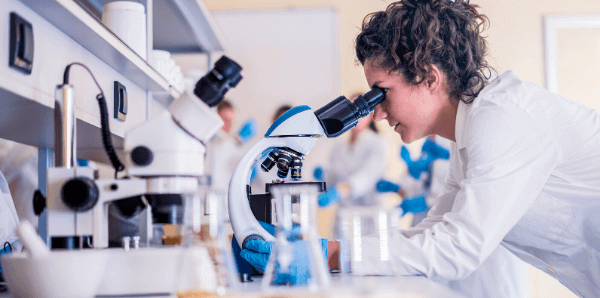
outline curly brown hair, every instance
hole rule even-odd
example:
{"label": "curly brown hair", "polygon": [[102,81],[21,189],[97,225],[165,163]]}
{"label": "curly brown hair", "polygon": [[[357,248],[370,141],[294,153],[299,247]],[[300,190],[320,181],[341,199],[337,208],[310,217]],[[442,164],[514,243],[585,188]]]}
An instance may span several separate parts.
{"label": "curly brown hair", "polygon": [[469,0],[403,0],[390,4],[386,10],[369,14],[363,21],[361,32],[356,39],[356,55],[362,65],[368,60],[373,61],[383,69],[391,72],[397,70],[410,85],[418,85],[431,78],[431,65],[435,65],[445,76],[447,84],[446,90],[450,99],[471,103],[485,86],[493,70],[485,59],[487,52],[486,39],[480,34],[490,22],[486,16],[477,12],[478,5],[469,4]]}

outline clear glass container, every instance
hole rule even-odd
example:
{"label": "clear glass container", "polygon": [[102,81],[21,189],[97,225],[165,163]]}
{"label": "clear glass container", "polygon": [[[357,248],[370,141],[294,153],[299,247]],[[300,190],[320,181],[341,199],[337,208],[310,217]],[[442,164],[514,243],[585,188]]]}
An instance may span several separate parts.
{"label": "clear glass container", "polygon": [[263,290],[268,292],[277,291],[285,291],[291,288],[304,289],[314,292],[329,288],[330,278],[323,252],[322,243],[317,232],[316,210],[317,204],[317,196],[320,189],[316,185],[297,183],[283,183],[278,185],[271,185],[270,192],[275,201],[276,215],[276,238],[265,272],[262,282]]}
{"label": "clear glass container", "polygon": [[340,248],[340,270],[342,274],[357,276],[362,276],[395,275],[395,266],[392,249],[396,242],[396,238],[399,234],[399,228],[400,210],[397,208],[391,209],[387,209],[383,207],[376,206],[374,207],[349,207],[343,208],[338,211],[338,228]]}
{"label": "clear glass container", "polygon": [[206,188],[201,188],[196,193],[183,195],[184,210],[183,223],[180,228],[182,239],[182,250],[179,274],[176,284],[175,294],[179,297],[203,297],[220,296],[232,293],[239,289],[239,282],[233,258],[231,252],[231,247],[224,233],[225,218],[224,214],[223,193]]}

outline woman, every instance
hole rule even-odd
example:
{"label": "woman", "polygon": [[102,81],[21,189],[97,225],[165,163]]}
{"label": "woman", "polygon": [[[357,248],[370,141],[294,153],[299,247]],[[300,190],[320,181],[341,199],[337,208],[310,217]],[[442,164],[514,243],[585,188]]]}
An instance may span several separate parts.
{"label": "woman", "polygon": [[387,89],[386,100],[376,107],[374,114],[376,120],[386,120],[407,144],[432,133],[453,141],[451,152],[451,167],[443,193],[438,198],[452,205],[432,209],[425,220],[414,229],[404,232],[394,251],[399,274],[423,274],[433,278],[462,279],[477,269],[500,244],[520,258],[554,277],[578,295],[585,297],[600,296],[600,206],[600,115],[590,109],[521,79],[513,72],[506,72],[487,85],[486,41],[480,32],[488,19],[466,1],[432,0],[428,1],[404,0],[392,4],[384,11],[373,13],[366,18],[356,42],[357,58],[364,67],[368,85]]}

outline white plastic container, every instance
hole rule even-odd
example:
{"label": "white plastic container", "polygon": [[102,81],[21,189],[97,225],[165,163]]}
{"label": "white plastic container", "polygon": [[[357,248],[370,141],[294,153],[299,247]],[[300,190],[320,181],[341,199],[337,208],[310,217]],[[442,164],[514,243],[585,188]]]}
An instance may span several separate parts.
{"label": "white plastic container", "polygon": [[105,4],[103,8],[102,21],[104,25],[108,28],[122,40],[141,57],[145,60],[147,59],[147,47],[146,43],[147,39],[146,28],[146,21],[145,8],[142,4],[128,1],[116,1]]}
{"label": "white plastic container", "polygon": [[160,50],[153,50],[150,54],[149,63],[154,69],[166,79],[169,80],[169,75],[170,67],[171,55],[168,51]]}

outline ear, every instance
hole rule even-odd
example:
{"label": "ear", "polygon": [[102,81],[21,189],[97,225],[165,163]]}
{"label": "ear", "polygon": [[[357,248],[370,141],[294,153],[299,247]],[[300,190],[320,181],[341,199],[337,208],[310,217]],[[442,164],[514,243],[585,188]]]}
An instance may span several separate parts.
{"label": "ear", "polygon": [[437,91],[444,86],[445,82],[445,78],[443,74],[436,65],[432,64],[431,63],[431,68],[430,77],[427,79],[426,84],[427,88],[431,91]]}

